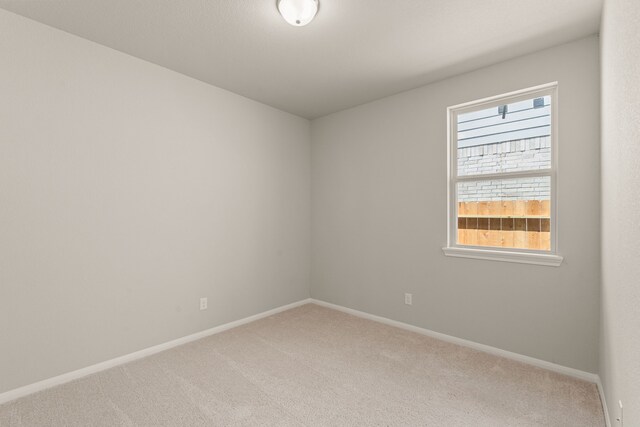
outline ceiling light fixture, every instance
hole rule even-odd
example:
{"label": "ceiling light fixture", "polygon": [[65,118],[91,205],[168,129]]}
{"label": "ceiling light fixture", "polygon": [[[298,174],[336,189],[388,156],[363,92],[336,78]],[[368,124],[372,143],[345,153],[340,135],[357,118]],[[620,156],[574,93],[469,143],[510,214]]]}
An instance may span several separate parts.
{"label": "ceiling light fixture", "polygon": [[302,26],[306,25],[313,20],[318,10],[319,4],[319,0],[277,0],[277,8],[284,19],[290,24],[294,26]]}

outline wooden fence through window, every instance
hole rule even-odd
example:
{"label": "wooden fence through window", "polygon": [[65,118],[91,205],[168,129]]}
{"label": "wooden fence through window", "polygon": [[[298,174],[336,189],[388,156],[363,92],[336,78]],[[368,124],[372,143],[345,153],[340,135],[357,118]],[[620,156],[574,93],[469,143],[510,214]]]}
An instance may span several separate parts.
{"label": "wooden fence through window", "polygon": [[501,201],[459,202],[458,207],[458,244],[462,245],[485,246],[542,250],[550,250],[551,243],[550,226],[550,200],[505,200]]}

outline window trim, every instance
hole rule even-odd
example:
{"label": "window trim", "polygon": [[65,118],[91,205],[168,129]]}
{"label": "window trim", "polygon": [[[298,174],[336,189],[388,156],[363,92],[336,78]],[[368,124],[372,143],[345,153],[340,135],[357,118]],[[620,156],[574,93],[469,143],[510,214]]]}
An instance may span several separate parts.
{"label": "window trim", "polygon": [[[447,107],[447,246],[443,248],[444,254],[448,256],[542,265],[549,266],[559,266],[563,259],[558,250],[557,226],[558,218],[558,107],[558,82],[554,82]],[[550,251],[514,248],[506,248],[482,246],[462,245],[457,244],[458,224],[458,208],[456,187],[458,182],[493,179],[505,179],[517,177],[535,177],[538,176],[550,176],[550,222],[551,244]],[[551,96],[551,163],[549,169],[488,174],[457,176],[457,118],[458,114],[525,100],[543,96]]]}

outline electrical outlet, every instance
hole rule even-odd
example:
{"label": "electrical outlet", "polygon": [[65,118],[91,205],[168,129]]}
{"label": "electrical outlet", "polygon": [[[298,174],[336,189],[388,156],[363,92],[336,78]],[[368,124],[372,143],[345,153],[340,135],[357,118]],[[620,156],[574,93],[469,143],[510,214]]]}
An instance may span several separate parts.
{"label": "electrical outlet", "polygon": [[623,427],[623,405],[621,399],[619,402],[619,413],[617,419],[616,417],[617,424],[618,422],[619,427]]}
{"label": "electrical outlet", "polygon": [[412,294],[408,293],[405,293],[405,304],[408,305],[412,305]]}
{"label": "electrical outlet", "polygon": [[206,310],[208,306],[208,301],[206,297],[202,297],[204,298],[200,298],[200,310]]}

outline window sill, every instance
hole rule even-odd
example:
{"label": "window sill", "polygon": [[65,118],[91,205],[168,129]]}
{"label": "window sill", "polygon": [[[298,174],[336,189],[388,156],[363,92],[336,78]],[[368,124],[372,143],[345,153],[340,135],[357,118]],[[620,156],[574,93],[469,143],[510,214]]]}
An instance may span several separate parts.
{"label": "window sill", "polygon": [[547,266],[558,267],[562,263],[563,257],[559,255],[541,253],[513,252],[487,249],[452,247],[444,247],[442,250],[446,256],[466,258],[481,259],[496,261],[521,263]]}

